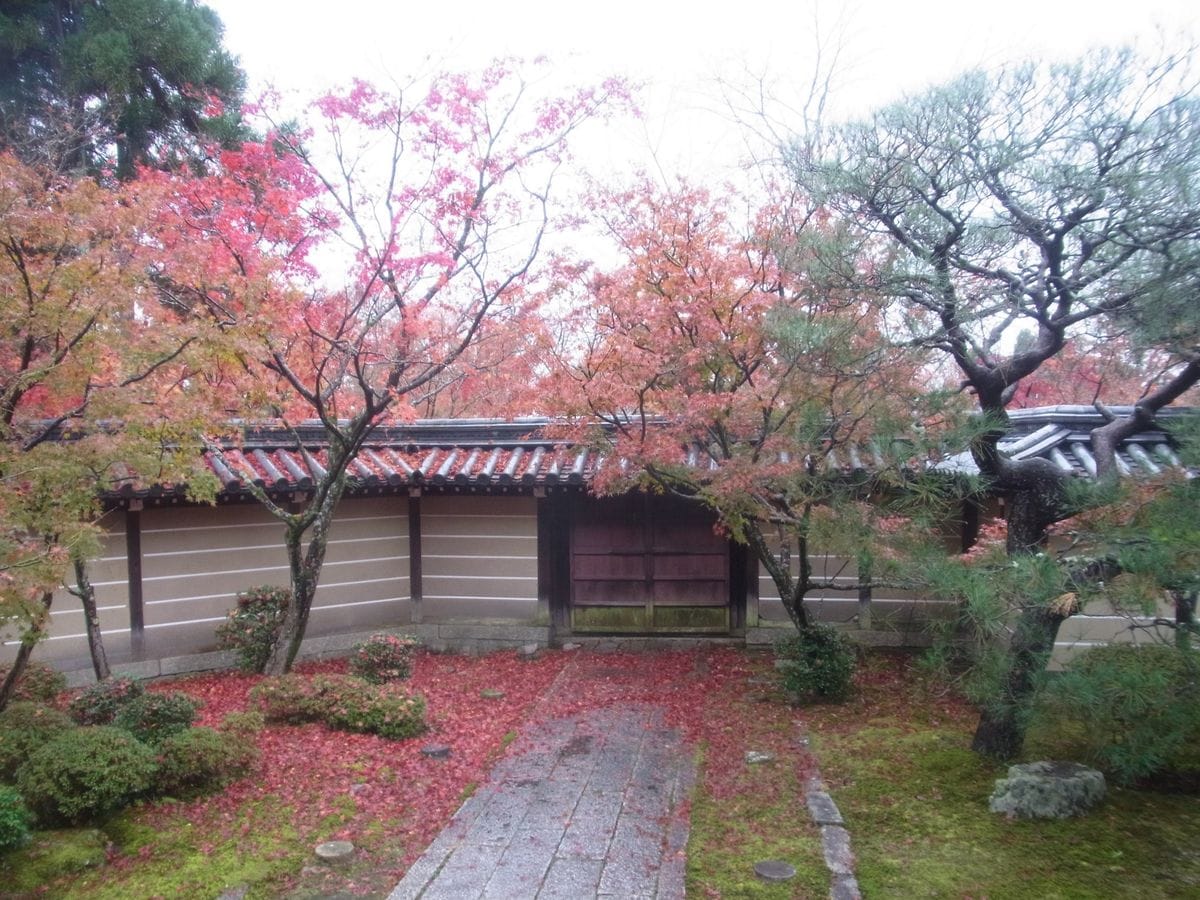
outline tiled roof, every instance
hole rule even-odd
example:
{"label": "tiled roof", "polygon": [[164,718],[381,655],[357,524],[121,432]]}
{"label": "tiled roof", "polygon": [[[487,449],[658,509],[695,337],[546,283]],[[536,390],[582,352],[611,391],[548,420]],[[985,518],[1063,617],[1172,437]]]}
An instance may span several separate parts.
{"label": "tiled roof", "polygon": [[[1009,411],[1013,429],[1000,443],[999,448],[1012,459],[1020,460],[1041,457],[1050,460],[1064,472],[1080,476],[1095,477],[1097,467],[1091,444],[1090,431],[1105,424],[1105,418],[1092,406],[1069,406],[1065,405]],[[1116,464],[1122,475],[1143,476],[1156,475],[1167,469],[1183,467],[1166,432],[1161,426],[1131,435],[1117,449]],[[936,467],[941,471],[977,472],[977,468],[969,453],[957,453]],[[1194,410],[1170,407],[1158,413],[1159,421],[1168,420]],[[1119,417],[1132,414],[1131,406],[1111,407],[1111,412]]]}
{"label": "tiled roof", "polygon": [[[495,490],[517,490],[538,487],[583,487],[606,461],[590,448],[565,444],[544,436],[549,419],[493,420],[467,419],[463,420],[426,420],[375,429],[349,469],[349,492],[421,488]],[[270,493],[308,490],[326,472],[325,432],[315,423],[292,432],[268,428],[248,429],[242,441],[204,455],[226,498],[248,494],[250,484],[256,482]],[[1040,456],[1050,460],[1064,471],[1083,476],[1094,475],[1097,468],[1090,447],[1089,431],[1104,421],[1092,407],[1060,406],[1010,412],[1014,431],[1001,442],[1001,449],[1017,460]],[[1118,450],[1118,466],[1127,474],[1153,474],[1181,464],[1164,431],[1155,429],[1131,436]],[[849,472],[883,465],[883,458],[876,448],[866,447],[831,454],[827,461],[832,468]],[[934,465],[942,472],[977,472],[969,453],[955,453]],[[173,493],[170,485],[139,488],[128,482],[116,495],[150,497]],[[695,449],[686,456],[689,465],[702,466],[702,454]],[[1116,407],[1118,416],[1130,408]],[[1183,410],[1168,410],[1170,416]]]}

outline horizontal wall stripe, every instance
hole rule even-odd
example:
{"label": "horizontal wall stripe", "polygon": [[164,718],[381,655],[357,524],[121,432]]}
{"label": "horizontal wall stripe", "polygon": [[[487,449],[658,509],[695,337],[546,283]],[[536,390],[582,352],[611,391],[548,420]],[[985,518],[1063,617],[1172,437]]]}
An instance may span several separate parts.
{"label": "horizontal wall stripe", "polygon": [[405,597],[390,597],[374,600],[357,601],[334,605],[314,606],[311,611],[314,613],[319,611],[324,612],[334,611],[347,608],[381,604],[384,603],[408,603],[411,598]]}
{"label": "horizontal wall stripe", "polygon": [[[73,615],[82,615],[84,611],[81,606],[76,608],[58,609],[51,608],[50,616]],[[123,611],[127,609],[127,604],[120,604],[116,605],[98,606],[97,612],[116,611]]]}
{"label": "horizontal wall stripe", "polygon": [[427,531],[422,527],[422,539],[435,538],[475,541],[484,540],[513,540],[536,541],[536,533],[520,534],[485,534],[444,532],[440,533]]}
{"label": "horizontal wall stripe", "polygon": [[507,555],[499,556],[495,554],[431,554],[423,553],[421,557],[425,560],[435,559],[458,560],[493,560],[497,559],[512,560],[533,561],[537,561],[537,556],[519,555]]}
{"label": "horizontal wall stripe", "polygon": [[222,623],[227,620],[223,616],[191,620],[184,620],[145,625],[146,630],[171,628],[192,625],[218,623]]}
{"label": "horizontal wall stripe", "polygon": [[166,581],[181,579],[210,578],[223,575],[238,575],[259,572],[285,572],[289,571],[286,563],[278,565],[240,569],[222,570],[216,570],[199,575],[193,574],[174,574],[155,576],[143,576],[143,583]]}
{"label": "horizontal wall stripe", "polygon": [[242,523],[231,522],[208,525],[161,527],[143,527],[142,531],[143,537],[158,535],[180,534],[210,531],[215,532],[225,532],[237,529],[249,529],[269,527],[277,527],[282,530],[284,526],[282,522],[274,519]]}
{"label": "horizontal wall stripe", "polygon": [[[235,547],[222,547],[188,550],[178,550],[147,552],[142,553],[144,559],[173,557],[178,556],[190,557],[208,554],[250,551],[267,551],[278,550],[282,551],[286,549],[282,541],[276,541],[268,544],[256,545],[248,545],[240,544]],[[344,538],[336,540],[331,539],[326,543],[329,548],[343,543],[353,545],[371,542],[390,542],[403,539],[405,535],[387,535],[376,537]]]}
{"label": "horizontal wall stripe", "polygon": [[536,575],[516,576],[482,575],[467,575],[454,573],[456,574],[430,575],[426,575],[424,579],[426,582],[437,580],[482,581],[513,581],[536,582]]}
{"label": "horizontal wall stripe", "polygon": [[490,595],[463,595],[435,594],[425,593],[424,600],[428,601],[451,600],[488,601],[511,603],[516,602],[536,602],[537,596],[505,597],[501,597]]}

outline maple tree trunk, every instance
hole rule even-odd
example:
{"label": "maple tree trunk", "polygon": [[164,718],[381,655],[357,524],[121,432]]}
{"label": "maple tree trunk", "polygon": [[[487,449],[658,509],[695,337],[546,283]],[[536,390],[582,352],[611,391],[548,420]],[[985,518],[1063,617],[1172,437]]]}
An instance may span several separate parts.
{"label": "maple tree trunk", "polygon": [[[327,549],[329,531],[336,508],[344,487],[344,481],[340,479],[330,489],[311,519],[300,518],[289,524],[285,538],[288,557],[292,598],[285,614],[281,629],[264,670],[267,675],[282,675],[290,671],[302,643]],[[306,549],[304,545],[305,534],[311,530],[311,536]]]}
{"label": "maple tree trunk", "polygon": [[804,606],[803,600],[807,589],[807,578],[803,577],[805,570],[805,560],[801,561],[802,578],[798,579],[793,578],[788,564],[775,555],[756,523],[746,525],[745,534],[747,542],[774,582],[790,619],[798,631],[804,631],[812,627],[812,620]]}
{"label": "maple tree trunk", "polygon": [[36,618],[22,635],[16,656],[12,663],[0,688],[0,711],[5,709],[13,696],[17,684],[24,673],[34,648],[44,635],[46,624],[53,599],[53,592],[46,591],[42,593],[40,601],[41,607]]}
{"label": "maple tree trunk", "polygon": [[94,589],[87,574],[85,561],[74,557],[73,562],[76,584],[72,592],[80,601],[84,611],[87,640],[95,674],[98,681],[103,681],[109,678],[111,674],[101,632]]}

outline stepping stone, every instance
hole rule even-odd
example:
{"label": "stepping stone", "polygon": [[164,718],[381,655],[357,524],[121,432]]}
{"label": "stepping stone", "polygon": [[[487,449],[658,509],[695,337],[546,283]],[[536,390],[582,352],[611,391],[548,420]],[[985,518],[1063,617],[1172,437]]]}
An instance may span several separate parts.
{"label": "stepping stone", "polygon": [[782,882],[792,879],[796,874],[796,869],[791,865],[783,861],[775,860],[767,860],[756,863],[754,869],[755,873],[760,879],[770,882]]}
{"label": "stepping stone", "polygon": [[505,693],[501,690],[493,688],[485,688],[480,691],[480,696],[484,699],[494,700],[501,699],[505,696]]}
{"label": "stepping stone", "polygon": [[328,865],[341,865],[350,861],[353,857],[355,848],[351,842],[338,840],[326,842],[317,845],[314,851],[319,860]]}
{"label": "stepping stone", "polygon": [[451,747],[444,745],[431,745],[421,749],[422,755],[432,759],[448,759],[452,754]]}
{"label": "stepping stone", "polygon": [[758,765],[772,762],[776,759],[773,753],[761,751],[747,751],[745,755],[745,760],[748,765]]}

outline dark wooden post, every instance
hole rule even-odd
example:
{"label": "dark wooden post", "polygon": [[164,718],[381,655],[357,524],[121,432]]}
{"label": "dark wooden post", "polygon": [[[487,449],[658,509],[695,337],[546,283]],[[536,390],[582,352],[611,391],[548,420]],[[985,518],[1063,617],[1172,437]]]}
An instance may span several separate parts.
{"label": "dark wooden post", "polygon": [[408,532],[410,579],[411,623],[419,625],[422,621],[423,611],[422,607],[423,591],[421,536],[421,489],[417,487],[409,488],[408,511]]}
{"label": "dark wooden post", "polygon": [[130,646],[133,659],[138,660],[144,658],[145,649],[144,638],[145,631],[141,541],[141,520],[142,500],[130,500],[126,510],[125,522],[126,542],[128,599],[130,631]]}
{"label": "dark wooden post", "polygon": [[537,532],[537,602],[535,621],[539,624],[551,624],[551,601],[553,590],[552,508],[553,504],[543,486],[535,487]]}

